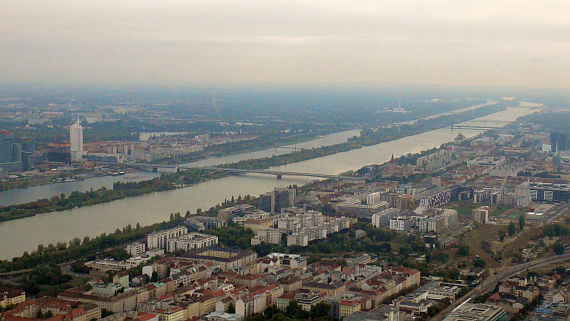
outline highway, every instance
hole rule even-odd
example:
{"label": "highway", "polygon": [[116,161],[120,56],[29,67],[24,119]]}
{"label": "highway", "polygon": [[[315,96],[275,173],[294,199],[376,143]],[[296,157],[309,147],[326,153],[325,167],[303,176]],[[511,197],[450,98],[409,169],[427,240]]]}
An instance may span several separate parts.
{"label": "highway", "polygon": [[498,283],[507,279],[523,271],[538,268],[555,263],[562,262],[570,259],[570,253],[543,258],[532,261],[509,267],[497,274],[488,276],[485,280],[464,296],[453,302],[450,306],[443,310],[437,315],[430,319],[437,321],[444,319],[445,316],[454,309],[467,300],[491,291],[496,287]]}

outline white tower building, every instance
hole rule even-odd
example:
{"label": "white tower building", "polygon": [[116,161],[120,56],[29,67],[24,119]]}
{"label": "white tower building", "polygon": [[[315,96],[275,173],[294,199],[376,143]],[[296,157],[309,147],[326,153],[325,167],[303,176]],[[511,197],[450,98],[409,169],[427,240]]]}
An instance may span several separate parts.
{"label": "white tower building", "polygon": [[79,120],[70,127],[70,144],[71,162],[79,162],[82,160],[83,150],[83,128],[80,124]]}

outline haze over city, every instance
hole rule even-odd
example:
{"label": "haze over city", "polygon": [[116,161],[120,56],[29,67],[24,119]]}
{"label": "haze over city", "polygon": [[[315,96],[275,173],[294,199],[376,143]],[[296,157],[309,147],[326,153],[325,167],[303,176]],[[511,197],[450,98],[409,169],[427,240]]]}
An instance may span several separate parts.
{"label": "haze over city", "polygon": [[566,1],[349,1],[233,1],[219,0],[197,1],[169,0],[165,1],[5,0],[0,3],[0,83],[120,85],[124,86],[153,85],[166,86],[276,84],[370,84],[397,83],[568,88],[570,64],[570,3]]}
{"label": "haze over city", "polygon": [[569,321],[570,315],[570,1],[333,0],[0,0],[0,321]]}

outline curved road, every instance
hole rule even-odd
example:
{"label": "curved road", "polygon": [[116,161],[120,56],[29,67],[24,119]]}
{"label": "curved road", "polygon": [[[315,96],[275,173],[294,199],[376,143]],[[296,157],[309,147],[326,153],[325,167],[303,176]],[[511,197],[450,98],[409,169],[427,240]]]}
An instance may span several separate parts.
{"label": "curved road", "polygon": [[509,267],[495,275],[491,275],[482,282],[463,297],[453,302],[450,306],[443,310],[437,315],[429,320],[441,321],[448,313],[467,300],[491,291],[496,287],[499,282],[509,278],[516,274],[525,270],[537,268],[564,261],[570,259],[570,253],[544,258]]}

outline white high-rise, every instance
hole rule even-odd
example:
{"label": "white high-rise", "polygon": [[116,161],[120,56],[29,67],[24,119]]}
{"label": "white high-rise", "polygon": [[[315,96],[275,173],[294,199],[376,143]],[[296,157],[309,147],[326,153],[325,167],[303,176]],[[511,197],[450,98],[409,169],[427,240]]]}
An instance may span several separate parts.
{"label": "white high-rise", "polygon": [[77,123],[74,123],[70,128],[70,145],[71,161],[75,162],[79,162],[82,160],[83,150],[83,128],[80,124],[78,119]]}

